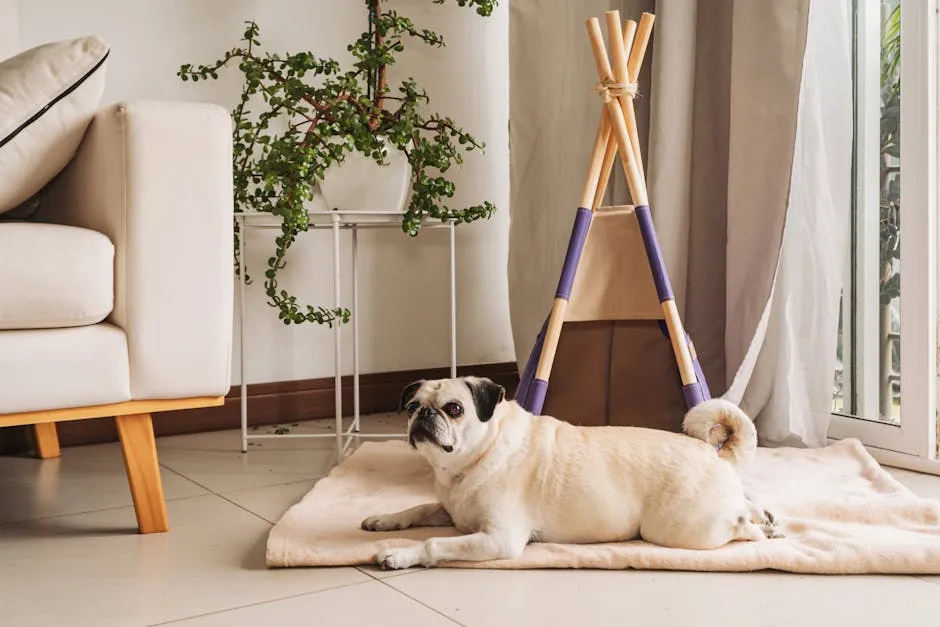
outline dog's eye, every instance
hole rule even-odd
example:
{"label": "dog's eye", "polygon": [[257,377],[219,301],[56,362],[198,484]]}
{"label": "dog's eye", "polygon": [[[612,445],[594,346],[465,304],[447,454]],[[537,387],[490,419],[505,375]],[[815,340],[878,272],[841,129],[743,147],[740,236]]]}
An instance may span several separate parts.
{"label": "dog's eye", "polygon": [[415,401],[413,401],[406,406],[406,410],[407,414],[411,415],[412,414],[418,409],[419,405],[419,403]]}
{"label": "dog's eye", "polygon": [[448,416],[452,418],[456,418],[462,415],[463,411],[462,407],[459,403],[451,402],[446,404],[443,408],[445,412]]}

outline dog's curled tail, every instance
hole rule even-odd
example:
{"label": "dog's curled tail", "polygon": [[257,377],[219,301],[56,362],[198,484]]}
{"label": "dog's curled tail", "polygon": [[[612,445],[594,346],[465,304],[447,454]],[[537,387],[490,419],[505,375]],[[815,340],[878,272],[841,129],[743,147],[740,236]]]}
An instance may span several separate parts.
{"label": "dog's curled tail", "polygon": [[688,435],[704,441],[710,445],[719,448],[718,455],[738,467],[745,465],[754,455],[757,445],[757,432],[752,420],[736,405],[724,399],[714,398],[697,405],[687,412],[683,421],[683,431]]}

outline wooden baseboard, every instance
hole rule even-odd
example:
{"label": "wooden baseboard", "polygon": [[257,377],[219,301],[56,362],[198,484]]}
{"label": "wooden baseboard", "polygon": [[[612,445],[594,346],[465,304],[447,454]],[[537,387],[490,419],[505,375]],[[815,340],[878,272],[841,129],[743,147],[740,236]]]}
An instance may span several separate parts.
{"label": "wooden baseboard", "polygon": [[[333,418],[334,412],[334,378],[319,378],[302,380],[252,384],[248,386],[248,413],[250,426],[261,426],[293,421]],[[154,430],[156,437],[239,428],[240,422],[240,388],[236,386],[230,390],[222,406],[153,413]],[[408,383],[421,378],[443,378],[449,376],[449,368],[437,368],[366,374],[360,375],[360,405],[362,414],[393,411],[397,408],[401,391]],[[59,440],[62,447],[119,441],[113,417],[57,423]],[[515,362],[458,367],[458,375],[474,375],[488,377],[507,388],[507,396],[512,396],[518,383],[518,372]],[[31,444],[25,427],[0,428],[0,454],[18,453],[30,450]],[[352,376],[342,379],[344,409],[352,410]]]}

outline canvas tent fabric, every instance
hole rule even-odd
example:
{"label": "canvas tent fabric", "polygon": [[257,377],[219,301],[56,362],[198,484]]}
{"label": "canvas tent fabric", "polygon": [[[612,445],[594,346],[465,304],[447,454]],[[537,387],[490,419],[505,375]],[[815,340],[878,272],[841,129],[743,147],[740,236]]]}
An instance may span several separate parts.
{"label": "canvas tent fabric", "polygon": [[[679,431],[688,404],[683,392],[676,360],[663,323],[663,312],[633,206],[601,207],[595,212],[585,239],[578,266],[542,412],[587,425],[633,425]],[[528,359],[518,397],[525,398],[526,372],[532,374],[539,352],[537,345]],[[706,385],[701,370],[696,369],[699,382]]]}

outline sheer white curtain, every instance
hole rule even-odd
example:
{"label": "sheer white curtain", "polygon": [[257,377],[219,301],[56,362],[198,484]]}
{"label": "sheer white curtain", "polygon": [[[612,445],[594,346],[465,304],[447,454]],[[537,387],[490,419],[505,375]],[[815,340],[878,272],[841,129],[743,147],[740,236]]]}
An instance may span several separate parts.
{"label": "sheer white curtain", "polygon": [[787,214],[782,250],[772,295],[764,310],[758,330],[732,380],[727,396],[755,416],[762,440],[768,443],[825,446],[831,411],[840,297],[843,282],[851,204],[853,123],[852,96],[851,7],[848,1],[814,0],[810,5]]}

